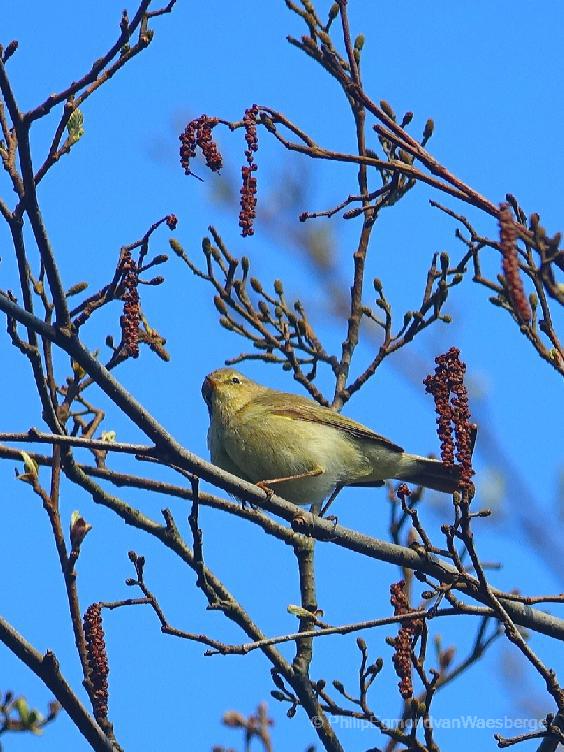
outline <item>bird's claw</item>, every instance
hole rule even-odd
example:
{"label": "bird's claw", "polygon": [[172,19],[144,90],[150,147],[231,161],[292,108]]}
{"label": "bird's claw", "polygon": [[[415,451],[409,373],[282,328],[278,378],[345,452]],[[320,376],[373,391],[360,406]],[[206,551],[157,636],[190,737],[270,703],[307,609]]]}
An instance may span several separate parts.
{"label": "bird's claw", "polygon": [[291,521],[291,527],[294,532],[299,532],[303,534],[309,534],[310,520],[308,514],[305,510],[299,509],[294,516]]}
{"label": "bird's claw", "polygon": [[266,495],[268,500],[270,500],[274,494],[274,493],[273,489],[264,482],[262,481],[258,481],[255,485],[259,488],[264,491]]}

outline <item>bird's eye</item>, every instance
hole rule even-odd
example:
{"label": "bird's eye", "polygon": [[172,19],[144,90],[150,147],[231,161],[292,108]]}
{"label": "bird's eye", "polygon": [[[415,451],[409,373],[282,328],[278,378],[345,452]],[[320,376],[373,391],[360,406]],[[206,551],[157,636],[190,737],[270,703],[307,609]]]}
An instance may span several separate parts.
{"label": "bird's eye", "polygon": [[231,382],[234,384],[240,384],[241,382],[241,380],[236,376],[234,376],[231,378]]}

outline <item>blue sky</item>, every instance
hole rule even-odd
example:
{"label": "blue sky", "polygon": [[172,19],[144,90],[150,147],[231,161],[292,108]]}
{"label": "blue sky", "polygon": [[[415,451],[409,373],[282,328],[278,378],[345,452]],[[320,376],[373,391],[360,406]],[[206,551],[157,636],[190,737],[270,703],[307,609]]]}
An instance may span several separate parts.
{"label": "blue sky", "polygon": [[[253,101],[279,109],[322,144],[342,151],[352,148],[354,134],[344,98],[329,77],[284,40],[287,34],[302,35],[302,26],[280,0],[233,2],[180,0],[173,14],[156,20],[153,44],[84,105],[85,136],[41,184],[39,197],[66,286],[87,278],[92,291],[109,280],[121,246],[142,236],[153,221],[173,211],[180,221],[175,235],[195,260],[208,224],[215,224],[235,256],[247,254],[265,287],[281,276],[289,294],[306,300],[328,349],[338,352],[345,325],[328,315],[332,302],[308,263],[261,219],[260,197],[283,200],[289,174],[309,183],[310,199],[299,211],[326,209],[356,190],[355,168],[302,163],[259,134],[259,220],[254,238],[240,239],[236,213],[214,200],[218,179],[203,171],[205,183],[184,177],[177,160],[179,134],[188,119],[203,113],[237,120]],[[557,136],[563,130],[561,33],[564,9],[560,2],[528,3],[365,3],[349,0],[353,33],[366,33],[363,63],[365,85],[374,100],[387,99],[398,113],[413,110],[412,134],[420,133],[428,116],[437,124],[429,150],[452,171],[496,203],[512,191],[528,213],[536,210],[550,233],[563,228],[564,160]],[[488,494],[493,473],[511,464],[493,519],[477,522],[482,559],[504,561],[504,569],[491,575],[496,586],[533,593],[562,591],[562,567],[528,546],[527,533],[534,521],[548,539],[563,532],[558,497],[562,471],[560,377],[537,357],[509,317],[487,303],[487,293],[467,280],[453,292],[448,308],[453,324],[433,327],[400,356],[390,359],[344,411],[419,454],[437,450],[432,402],[419,385],[436,355],[456,343],[469,367],[472,409],[480,425],[476,461],[479,493]],[[111,670],[110,714],[125,750],[178,748],[185,737],[191,750],[207,750],[214,744],[237,747],[239,740],[219,722],[230,707],[249,714],[262,699],[269,701],[275,750],[305,748],[316,737],[301,714],[291,721],[269,694],[272,688],[266,663],[258,652],[245,657],[204,658],[200,646],[161,636],[154,615],[141,607],[105,615]],[[204,375],[244,349],[244,343],[218,326],[209,290],[172,257],[165,271],[166,286],[142,290],[148,321],[165,336],[172,360],[166,365],[145,352],[118,372],[123,383],[187,448],[206,457],[207,413],[199,391]],[[4,508],[0,547],[3,569],[2,612],[39,650],[54,649],[70,682],[79,687],[80,680],[56,557],[42,508],[26,486],[13,480],[13,463],[0,463]],[[115,39],[122,5],[61,2],[9,4],[3,11],[2,43],[21,42],[8,67],[21,108],[30,108],[84,73]],[[192,573],[150,540],[127,528],[68,484],[63,487],[63,514],[78,508],[94,526],[79,561],[81,605],[130,595],[122,581],[133,574],[126,553],[133,548],[147,558],[146,576],[174,625],[235,643],[243,635],[217,613],[207,612]],[[206,560],[269,635],[294,630],[295,621],[285,608],[299,599],[293,555],[247,524],[204,509],[201,514]],[[453,221],[427,205],[431,196],[461,212],[463,208],[419,185],[401,205],[381,216],[370,253],[369,276],[380,276],[396,311],[411,307],[421,294],[423,274],[434,251],[460,254]],[[541,683],[531,671],[515,682],[521,663],[512,646],[499,646],[437,701],[436,715],[529,716],[520,704],[525,697],[546,700]],[[388,587],[398,576],[396,569],[325,546],[318,550],[319,604],[330,624],[389,614]],[[5,336],[1,339],[2,430],[24,430],[41,422],[31,378]],[[389,514],[384,492],[351,489],[334,505],[341,524],[384,538]],[[358,657],[354,637],[319,639],[313,673],[354,686]],[[384,630],[365,634],[373,658],[381,654],[388,665],[372,696],[374,709],[385,718],[395,718],[399,707]],[[1,687],[25,693],[32,705],[45,708],[50,693],[4,650],[0,649]],[[20,736],[5,741],[8,750],[87,748],[62,715],[39,742]],[[343,284],[348,284],[357,223],[320,220],[333,234]],[[438,732],[438,743],[463,750],[491,742],[491,731]],[[219,133],[228,176],[238,176],[243,147],[243,134]],[[105,334],[118,332],[119,309],[105,312],[86,332],[90,348],[103,348]],[[90,398],[107,409],[106,426],[126,442],[143,439],[94,389]],[[458,623],[434,625],[446,643],[461,642],[461,656],[472,642],[473,626]],[[279,388],[298,391],[288,375],[265,365],[245,367],[247,374]],[[0,228],[0,288],[16,286],[7,230]],[[343,743],[352,752],[383,743],[376,731],[342,730]],[[32,137],[37,162],[48,146],[56,118],[37,123]],[[562,675],[562,650],[534,636],[532,646]],[[437,538],[445,511],[431,498],[422,508],[422,517]],[[158,519],[164,500],[129,491],[124,497]],[[370,360],[374,345],[367,339],[357,350],[355,374]],[[155,237],[154,252],[167,252],[169,232],[164,229]],[[495,233],[494,223],[469,210],[480,231]],[[186,533],[186,507],[175,500],[170,505]],[[512,685],[524,686],[520,696],[502,676],[515,658]],[[9,197],[10,185],[0,176],[0,192]],[[320,385],[329,390],[329,374],[320,373]],[[288,218],[281,209],[278,223],[287,229]],[[59,360],[62,375],[69,371],[65,359]]]}

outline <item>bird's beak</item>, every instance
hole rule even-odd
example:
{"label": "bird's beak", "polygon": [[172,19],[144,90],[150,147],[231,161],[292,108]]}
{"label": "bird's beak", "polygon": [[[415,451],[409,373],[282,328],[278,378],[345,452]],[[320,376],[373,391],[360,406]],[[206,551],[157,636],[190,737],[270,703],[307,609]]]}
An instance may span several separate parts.
{"label": "bird's beak", "polygon": [[210,412],[211,412],[211,399],[212,395],[215,385],[214,379],[209,375],[204,379],[201,390],[203,398],[207,405]]}

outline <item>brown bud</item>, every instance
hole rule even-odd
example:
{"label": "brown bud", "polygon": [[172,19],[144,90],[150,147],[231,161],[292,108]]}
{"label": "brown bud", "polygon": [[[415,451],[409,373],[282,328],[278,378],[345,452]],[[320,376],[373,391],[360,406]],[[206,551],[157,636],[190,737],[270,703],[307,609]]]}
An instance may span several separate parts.
{"label": "brown bud", "polygon": [[413,117],[413,112],[409,111],[409,112],[405,113],[402,119],[401,123],[401,127],[404,128],[412,121]]}
{"label": "brown bud", "polygon": [[246,728],[246,719],[241,714],[236,711],[228,711],[223,715],[222,722],[225,726],[233,728]]}
{"label": "brown bud", "polygon": [[435,126],[434,120],[430,118],[426,122],[423,133],[423,145],[430,139],[433,134]]}
{"label": "brown bud", "polygon": [[334,20],[337,16],[339,12],[339,7],[338,3],[333,3],[331,7],[330,8],[328,16],[330,21]]}
{"label": "brown bud", "polygon": [[263,290],[262,286],[260,282],[257,278],[253,277],[251,277],[250,282],[252,289],[259,294],[263,292]]}
{"label": "brown bud", "polygon": [[71,286],[66,293],[66,297],[68,298],[72,296],[80,293],[87,289],[88,283],[84,281]]}
{"label": "brown bud", "polygon": [[380,106],[386,115],[395,121],[396,120],[396,116],[394,111],[390,104],[385,100],[381,100],[380,102]]}
{"label": "brown bud", "polygon": [[73,512],[71,516],[70,535],[71,546],[74,551],[78,551],[84,539],[92,527],[78,512]]}

